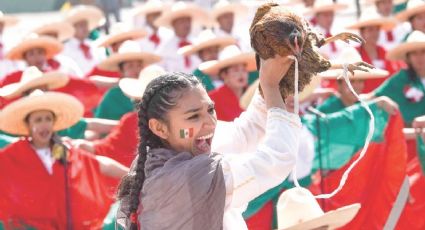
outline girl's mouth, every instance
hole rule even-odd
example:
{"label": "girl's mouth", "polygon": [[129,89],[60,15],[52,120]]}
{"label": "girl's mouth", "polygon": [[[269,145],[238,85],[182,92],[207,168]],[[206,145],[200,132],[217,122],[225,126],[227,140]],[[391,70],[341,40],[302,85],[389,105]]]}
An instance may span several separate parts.
{"label": "girl's mouth", "polygon": [[210,153],[211,149],[211,144],[214,133],[210,133],[212,134],[209,134],[199,137],[195,139],[195,143],[194,144],[196,148],[199,152],[200,153]]}

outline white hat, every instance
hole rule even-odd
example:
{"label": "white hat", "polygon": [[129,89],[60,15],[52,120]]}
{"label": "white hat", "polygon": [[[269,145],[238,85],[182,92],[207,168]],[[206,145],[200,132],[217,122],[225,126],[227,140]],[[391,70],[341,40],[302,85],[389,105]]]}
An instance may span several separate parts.
{"label": "white hat", "polygon": [[212,30],[208,29],[200,32],[194,43],[195,44],[185,46],[181,48],[177,51],[177,53],[185,56],[191,55],[203,49],[214,46],[219,46],[220,48],[237,43],[236,39],[230,36],[222,37],[218,37]]}
{"label": "white hat", "polygon": [[402,11],[395,16],[398,20],[402,21],[406,21],[407,20],[411,17],[415,15],[420,13],[425,12],[425,1],[421,0],[409,0],[407,4],[406,9]]}
{"label": "white hat", "polygon": [[119,86],[126,96],[136,99],[140,99],[142,98],[145,91],[146,87],[151,81],[160,76],[166,73],[164,69],[162,67],[155,65],[151,65],[146,67],[140,72],[139,77],[138,79],[128,78],[124,78],[119,81]]}
{"label": "white hat", "polygon": [[184,1],[180,1],[173,4],[170,10],[164,11],[158,19],[154,22],[156,26],[172,27],[172,21],[179,18],[184,17],[190,17],[192,20],[192,24],[211,25],[213,21],[209,17],[208,13],[198,6],[192,3],[182,2]]}
{"label": "white hat", "polygon": [[169,9],[169,5],[159,0],[148,0],[148,1],[144,3],[140,6],[136,8],[134,12],[134,16],[140,16],[150,14],[150,13],[161,12],[165,11]]}
{"label": "white hat", "polygon": [[221,15],[225,13],[233,13],[235,16],[235,18],[244,16],[246,14],[248,10],[247,6],[244,5],[240,3],[232,3],[227,0],[219,0],[213,7],[212,11],[211,12],[211,17],[215,20]]}
{"label": "white hat", "polygon": [[128,26],[128,24],[122,23],[116,23],[111,26],[110,33],[109,35],[105,37],[99,45],[101,47],[106,47],[111,45],[117,42],[120,42],[128,40],[135,40],[143,37],[147,35],[147,32],[143,29],[133,29]]}
{"label": "white hat", "polygon": [[46,54],[46,58],[51,58],[58,54],[58,53],[62,51],[63,47],[63,44],[56,39],[51,37],[45,36],[39,36],[36,34],[31,34],[23,40],[17,45],[10,50],[6,55],[6,58],[13,60],[18,60],[23,59],[23,54],[29,50],[32,49],[37,48],[41,48],[45,50]]}
{"label": "white hat", "polygon": [[92,30],[103,25],[106,21],[102,11],[98,8],[94,6],[83,5],[79,5],[70,9],[65,18],[65,20],[72,24],[72,25],[80,21],[84,20],[88,22],[89,31],[90,30]]}
{"label": "white hat", "polygon": [[405,42],[399,44],[395,47],[387,52],[386,57],[387,59],[392,60],[406,60],[406,54],[409,52],[417,50],[425,49],[425,35],[423,32],[419,31],[413,31],[407,38]]}
{"label": "white hat", "polygon": [[348,7],[348,5],[340,3],[335,3],[331,0],[315,0],[315,2],[312,8],[307,11],[306,10],[306,14],[315,14],[324,12],[331,11],[335,12],[339,10],[342,10]]}
{"label": "white hat", "polygon": [[1,10],[0,13],[0,23],[4,23],[5,26],[12,26],[16,24],[19,20],[15,17],[7,15],[5,15]]}
{"label": "white hat", "polygon": [[48,34],[53,33],[57,34],[57,39],[61,42],[63,42],[74,36],[75,32],[75,30],[73,26],[69,23],[64,21],[60,21],[58,22],[54,22],[46,24],[43,25],[33,30],[32,33],[35,33],[41,36],[51,36]]}
{"label": "white hat", "polygon": [[378,26],[383,30],[387,31],[392,29],[397,25],[397,21],[395,19],[386,17],[382,17],[381,14],[380,16],[374,7],[373,8],[363,11],[361,16],[358,21],[351,25],[345,28],[350,29],[360,29],[364,27],[374,26]]}

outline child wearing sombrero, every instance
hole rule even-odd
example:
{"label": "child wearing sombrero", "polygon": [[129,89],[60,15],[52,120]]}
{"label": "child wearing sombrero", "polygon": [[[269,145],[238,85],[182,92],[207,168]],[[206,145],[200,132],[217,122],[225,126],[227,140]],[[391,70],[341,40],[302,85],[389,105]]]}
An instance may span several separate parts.
{"label": "child wearing sombrero", "polygon": [[420,31],[424,33],[425,33],[425,22],[424,24],[425,16],[425,2],[421,0],[409,0],[406,5],[406,9],[400,12],[395,15],[396,19],[402,22],[407,22],[411,25],[411,29],[409,33],[406,34],[403,40],[403,42],[405,42],[410,34],[414,31]]}
{"label": "child wearing sombrero", "polygon": [[79,229],[98,228],[102,226],[104,217],[109,209],[112,199],[107,194],[107,189],[103,183],[103,176],[118,178],[127,172],[127,168],[109,158],[101,157],[96,157],[81,150],[76,149],[68,143],[62,141],[56,136],[55,132],[75,124],[81,117],[84,111],[81,103],[73,97],[62,93],[35,91],[29,96],[11,103],[0,112],[0,130],[23,137],[0,151],[0,183],[2,188],[0,192],[2,199],[0,203],[0,218],[8,229],[22,228],[53,229],[70,228]]}

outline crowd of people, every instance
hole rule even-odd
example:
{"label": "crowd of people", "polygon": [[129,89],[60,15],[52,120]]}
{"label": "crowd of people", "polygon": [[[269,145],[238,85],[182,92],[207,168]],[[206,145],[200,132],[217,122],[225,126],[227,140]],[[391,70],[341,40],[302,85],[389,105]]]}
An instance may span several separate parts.
{"label": "crowd of people", "polygon": [[[235,1],[219,0],[209,9],[190,1],[172,1],[148,0],[121,14],[119,22],[108,21],[107,31],[103,29],[107,18],[96,5],[75,5],[61,12],[61,20],[42,24],[33,23],[23,37],[7,33],[26,19],[0,11],[0,198],[0,229],[314,229],[318,228],[373,229],[425,229],[425,220],[419,218],[425,209],[425,0],[360,0],[361,16],[354,16],[354,7],[341,0],[298,0],[276,1],[304,18],[313,31],[328,39],[344,31],[358,34],[363,40],[358,42],[334,39],[317,50],[336,67],[316,75],[298,96],[281,97],[279,83],[294,61],[286,57],[276,57],[261,61],[261,68],[251,47],[248,27],[256,10],[264,1]],[[327,199],[315,199],[314,195],[328,193],[337,188],[344,172],[359,156],[363,157],[353,170],[339,194]],[[343,69],[349,64],[357,65],[363,62],[375,67],[348,72]],[[300,113],[293,108],[299,99]],[[341,78],[348,73],[349,82]]]}

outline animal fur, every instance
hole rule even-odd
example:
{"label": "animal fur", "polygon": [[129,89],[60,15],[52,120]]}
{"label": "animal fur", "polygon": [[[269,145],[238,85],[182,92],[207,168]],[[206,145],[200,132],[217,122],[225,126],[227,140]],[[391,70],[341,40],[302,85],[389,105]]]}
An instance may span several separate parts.
{"label": "animal fur", "polygon": [[[265,60],[274,57],[277,53],[281,56],[296,55],[299,63],[299,89],[300,93],[308,83],[311,81],[312,77],[318,73],[328,70],[331,66],[330,62],[320,55],[317,51],[312,48],[315,46],[321,47],[325,42],[324,38],[320,35],[313,32],[308,23],[303,18],[292,12],[288,9],[275,3],[266,3],[258,8],[250,28],[251,45],[256,52],[257,66],[258,70],[260,66],[260,57]],[[295,63],[293,63],[285,76],[279,83],[280,90],[283,100],[289,95],[294,94],[295,90],[294,83]],[[298,44],[300,53],[294,53]]]}

